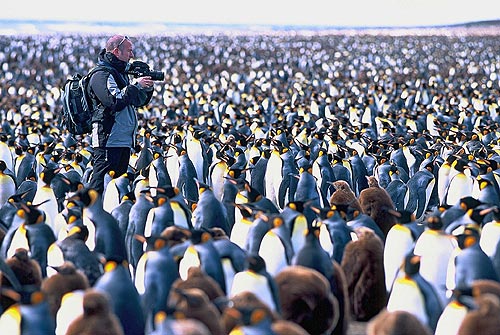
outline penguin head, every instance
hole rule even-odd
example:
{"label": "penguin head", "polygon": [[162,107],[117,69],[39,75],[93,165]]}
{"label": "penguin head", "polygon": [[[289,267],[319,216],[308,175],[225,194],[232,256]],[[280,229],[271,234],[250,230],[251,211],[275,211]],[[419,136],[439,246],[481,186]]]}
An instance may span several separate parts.
{"label": "penguin head", "polygon": [[230,306],[224,310],[223,319],[228,329],[233,329],[239,326],[249,326],[256,325],[267,319],[270,320],[274,320],[275,316],[268,306],[259,299],[254,292],[246,291],[235,295],[231,299]]}
{"label": "penguin head", "polygon": [[198,244],[202,244],[212,240],[212,236],[210,232],[206,230],[196,229],[192,229],[191,232],[190,240],[194,245]]}
{"label": "penguin head", "polygon": [[76,201],[85,207],[89,207],[95,204],[100,198],[101,197],[99,193],[94,189],[86,187],[77,191],[72,197],[67,200]]}
{"label": "penguin head", "polygon": [[176,196],[176,195],[180,193],[180,191],[177,187],[170,185],[162,185],[164,186],[160,186],[156,187],[157,194],[168,198],[172,198]]}
{"label": "penguin head", "polygon": [[245,262],[247,269],[253,272],[257,273],[261,273],[266,271],[266,265],[265,261],[261,256],[256,253],[249,253],[246,258]]}
{"label": "penguin head", "polygon": [[419,272],[420,266],[420,256],[415,255],[412,251],[410,253],[406,255],[403,266],[404,267],[404,271],[407,276],[411,277]]}
{"label": "penguin head", "polygon": [[42,180],[45,184],[50,185],[51,182],[60,171],[61,171],[62,167],[56,166],[58,167],[50,166],[45,166],[41,173],[40,174],[40,180]]}
{"label": "penguin head", "polygon": [[65,209],[64,209],[61,213],[66,221],[67,224],[71,224],[78,220],[82,218],[82,209],[78,204],[77,202],[73,201],[69,201],[66,205]]}
{"label": "penguin head", "polygon": [[0,172],[2,173],[7,169],[7,165],[4,160],[0,160]]}
{"label": "penguin head", "polygon": [[427,227],[431,230],[440,230],[443,228],[443,224],[440,213],[434,213],[430,215],[429,215],[426,220]]}
{"label": "penguin head", "polygon": [[414,213],[410,211],[405,210],[401,210],[399,211],[391,209],[387,209],[387,212],[394,216],[399,224],[407,224],[416,221],[416,217]]}
{"label": "penguin head", "polygon": [[15,278],[18,282],[14,284],[22,285],[15,291],[9,289],[14,286],[10,279],[2,273],[0,273],[0,286],[2,289],[2,296],[0,296],[0,304],[3,310],[7,309],[9,306],[17,302],[28,304],[39,302],[39,293],[42,283],[42,274],[40,266],[37,261],[30,258],[29,251],[22,248],[18,248],[13,256],[6,260],[6,264],[12,271]]}
{"label": "penguin head", "polygon": [[459,202],[460,207],[465,211],[475,208],[480,205],[483,204],[481,201],[471,196],[467,196],[460,199]]}
{"label": "penguin head", "polygon": [[150,251],[155,250],[155,251],[160,250],[168,245],[168,240],[165,238],[161,236],[151,236],[145,237],[141,235],[135,234],[134,237],[137,240],[142,243],[146,243],[146,251]]}
{"label": "penguin head", "polygon": [[457,235],[456,236],[459,248],[463,250],[472,246],[479,242],[480,234],[479,226],[474,224],[469,224],[464,228],[462,233]]}
{"label": "penguin head", "polygon": [[198,187],[198,191],[200,195],[204,193],[206,191],[210,191],[211,189],[211,187],[207,184],[195,178],[194,179]]}
{"label": "penguin head", "polygon": [[186,241],[190,239],[191,233],[189,229],[182,228],[182,227],[175,226],[171,226],[166,228],[161,232],[160,236],[167,241],[167,246],[171,247],[175,245],[184,243]]}
{"label": "penguin head", "polygon": [[24,219],[24,223],[28,225],[40,223],[45,221],[45,213],[37,208],[38,204],[37,206],[28,204],[20,203],[21,208],[17,211],[17,215],[21,218]]}
{"label": "penguin head", "polygon": [[74,239],[78,239],[84,241],[88,240],[89,232],[87,226],[82,224],[83,225],[70,225],[66,238]]}
{"label": "penguin head", "polygon": [[303,213],[305,208],[304,204],[306,204],[302,201],[290,201],[286,206],[293,210],[298,212]]}

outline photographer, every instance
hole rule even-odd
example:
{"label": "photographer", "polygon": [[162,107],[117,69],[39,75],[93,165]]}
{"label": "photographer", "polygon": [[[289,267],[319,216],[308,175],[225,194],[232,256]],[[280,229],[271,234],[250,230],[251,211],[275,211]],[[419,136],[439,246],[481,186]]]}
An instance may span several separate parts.
{"label": "photographer", "polygon": [[136,132],[138,124],[136,111],[136,107],[140,107],[149,103],[152,97],[154,80],[148,75],[135,78],[130,82],[128,72],[130,66],[129,61],[134,57],[132,41],[126,36],[116,35],[108,39],[105,48],[99,54],[97,65],[105,68],[106,70],[95,72],[90,79],[88,93],[94,98],[97,108],[93,109],[91,143],[94,151],[92,159],[93,171],[91,179],[88,186],[102,194],[104,190],[104,176],[109,171],[114,170],[117,176],[121,175],[127,171],[131,150],[135,145]]}

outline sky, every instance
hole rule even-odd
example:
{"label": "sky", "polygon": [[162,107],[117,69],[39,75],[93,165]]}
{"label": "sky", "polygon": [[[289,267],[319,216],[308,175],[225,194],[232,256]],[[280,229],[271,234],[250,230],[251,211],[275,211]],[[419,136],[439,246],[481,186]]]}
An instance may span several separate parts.
{"label": "sky", "polygon": [[300,0],[250,0],[246,1],[230,0],[170,0],[140,1],[120,0],[116,1],[104,0],[84,0],[80,2],[64,0],[2,0],[0,19],[25,19],[73,21],[96,21],[104,23],[124,22],[223,24],[288,25],[350,27],[397,27],[443,25],[487,20],[500,19],[500,0],[495,0]]}

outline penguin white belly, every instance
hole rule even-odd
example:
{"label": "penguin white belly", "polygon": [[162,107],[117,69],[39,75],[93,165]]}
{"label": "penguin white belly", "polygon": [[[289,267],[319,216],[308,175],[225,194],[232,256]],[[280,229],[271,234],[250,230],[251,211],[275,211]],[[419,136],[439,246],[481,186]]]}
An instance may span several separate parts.
{"label": "penguin white belly", "polygon": [[232,228],[230,235],[230,241],[234,243],[240,247],[240,248],[245,249],[245,247],[249,230],[253,222],[246,219],[242,219],[241,221],[236,221]]}
{"label": "penguin white belly", "polygon": [[217,163],[217,164],[212,171],[210,178],[210,185],[212,188],[215,197],[220,201],[222,201],[223,193],[224,178],[227,173],[227,171],[226,164],[221,162],[222,163]]}
{"label": "penguin white belly", "polygon": [[9,176],[4,174],[0,174],[0,207],[13,195],[15,194],[16,190],[16,186],[14,180]]}
{"label": "penguin white belly", "polygon": [[[47,215],[45,220],[46,224],[50,226],[53,230],[55,232],[54,222],[55,218],[58,213],[58,205],[56,197],[53,190],[47,186],[43,186],[45,187],[38,188],[36,192],[33,200],[33,204],[38,204],[43,203],[37,208],[42,211]],[[48,202],[41,203],[45,201]]]}
{"label": "penguin white belly", "polygon": [[145,284],[145,277],[146,265],[149,260],[153,259],[158,256],[156,252],[152,251],[153,252],[149,252],[142,254],[138,262],[136,267],[134,280],[134,284],[137,290],[140,295],[144,294],[146,289]]}
{"label": "penguin white belly", "polygon": [[384,268],[386,284],[386,289],[390,291],[394,281],[398,276],[399,270],[407,253],[411,251],[413,247],[413,240],[408,229],[398,224],[392,227],[387,234],[384,250]]}
{"label": "penguin white belly", "polygon": [[225,279],[226,289],[227,290],[229,290],[232,286],[233,281],[236,273],[229,258],[221,258],[221,261]]}
{"label": "penguin white belly", "polygon": [[275,311],[276,311],[276,306],[273,299],[272,295],[269,289],[267,278],[256,273],[249,271],[243,271],[235,274],[231,288],[230,286],[229,299],[240,293],[245,292],[251,292],[255,294],[259,299],[269,307]]}
{"label": "penguin white belly", "polygon": [[192,141],[187,141],[187,150],[188,156],[191,160],[195,168],[197,175],[197,179],[201,181],[205,182],[203,169],[204,163],[203,159],[202,150],[199,142],[190,140]]}
{"label": "penguin white belly", "polygon": [[58,267],[63,265],[65,260],[64,257],[63,253],[59,246],[55,243],[53,243],[49,248],[47,252],[47,277],[57,274],[57,271],[52,267]]}
{"label": "penguin white belly", "polygon": [[188,220],[184,211],[179,203],[175,201],[171,201],[171,203],[170,203],[173,213],[174,225],[177,226],[187,229],[191,229],[189,227]]}
{"label": "penguin white belly", "polygon": [[153,220],[155,215],[155,208],[151,208],[153,209],[149,210],[146,220],[144,231],[144,237],[149,237],[151,236]]}
{"label": "penguin white belly", "polygon": [[187,280],[189,268],[194,267],[200,267],[201,264],[198,253],[194,247],[190,246],[191,247],[188,247],[184,254],[184,255],[179,264],[179,274],[181,279],[183,280]]}
{"label": "penguin white belly", "polygon": [[7,169],[11,170],[12,172],[13,168],[13,162],[14,162],[12,154],[8,145],[4,142],[0,142],[0,159],[4,161],[6,163]]}
{"label": "penguin white belly", "polygon": [[466,307],[455,302],[450,302],[444,309],[437,323],[436,329],[434,333],[436,335],[453,335],[458,334],[458,331],[463,320],[468,312]]}
{"label": "penguin white belly", "polygon": [[83,301],[84,291],[78,290],[67,293],[62,297],[61,304],[56,316],[56,335],[62,335],[66,334],[68,328],[72,321],[73,321],[81,315],[83,314]]}
{"label": "penguin white belly", "polygon": [[283,178],[282,173],[282,161],[280,156],[276,153],[274,151],[269,159],[268,164],[266,169],[265,182],[265,196],[275,204],[279,209],[279,200],[278,202],[279,189]]}
{"label": "penguin white belly", "polygon": [[419,273],[428,281],[435,283],[445,284],[446,273],[442,270],[446,268],[452,253],[456,246],[456,244],[452,238],[445,235],[434,235],[426,234],[416,242],[414,252],[415,254],[421,256],[421,261]]}
{"label": "penguin white belly", "polygon": [[[305,235],[307,231],[307,218],[303,215],[302,214],[298,216],[295,220],[291,237],[291,241],[293,248],[294,252],[299,252],[297,251],[301,250],[305,243]],[[330,242],[331,244],[331,239]]]}
{"label": "penguin white belly", "polygon": [[259,250],[259,254],[264,260],[266,264],[266,269],[268,273],[272,276],[276,276],[280,271],[288,265],[285,253],[285,249],[279,237],[273,232],[269,231],[263,238]]}
{"label": "penguin white belly", "polygon": [[[332,255],[333,253],[333,243],[332,243],[330,234],[326,225],[322,224],[320,227],[320,233],[319,238],[320,244],[324,250],[329,254],[327,255]],[[301,249],[296,249],[299,250]]]}
{"label": "penguin white belly", "polygon": [[26,236],[26,232],[25,227],[21,225],[16,231],[13,236],[9,247],[7,251],[6,258],[7,259],[13,257],[16,251],[16,249],[21,248],[28,250],[30,250],[29,244],[28,240]]}
{"label": "penguin white belly", "polygon": [[166,157],[166,163],[165,163],[170,176],[172,185],[176,186],[179,178],[179,160],[177,154],[174,149],[170,148],[167,152]]}
{"label": "penguin white belly", "polygon": [[387,309],[389,312],[400,311],[405,311],[411,313],[421,321],[423,325],[428,325],[428,318],[426,314],[424,298],[417,285],[414,281],[403,278],[399,278],[395,282],[387,304]]}
{"label": "penguin white belly", "polygon": [[459,173],[451,179],[447,189],[446,198],[446,204],[453,206],[459,202],[461,198],[471,195],[473,190],[473,181],[471,177],[469,177],[462,173]]}
{"label": "penguin white belly", "polygon": [[482,250],[491,258],[495,255],[497,246],[500,240],[500,222],[488,222],[483,226],[481,234],[479,243]]}
{"label": "penguin white belly", "polygon": [[116,179],[112,179],[107,185],[103,197],[103,209],[107,212],[109,213],[120,204],[120,197],[119,192],[116,186]]}
{"label": "penguin white belly", "polygon": [[21,335],[21,326],[22,318],[20,308],[17,304],[8,308],[4,313],[0,315],[0,329],[2,329],[2,334],[17,335]]}

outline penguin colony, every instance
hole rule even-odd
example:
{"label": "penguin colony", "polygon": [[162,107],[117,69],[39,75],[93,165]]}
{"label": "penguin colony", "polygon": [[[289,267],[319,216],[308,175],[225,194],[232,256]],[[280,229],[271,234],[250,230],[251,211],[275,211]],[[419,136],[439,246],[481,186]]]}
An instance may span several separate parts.
{"label": "penguin colony", "polygon": [[90,138],[72,136],[60,128],[60,88],[69,74],[86,71],[93,63],[92,49],[99,50],[103,36],[0,36],[0,115],[0,253],[0,329],[10,334],[349,334],[350,321],[367,322],[366,334],[497,334],[500,327],[500,178],[499,131],[500,39],[486,34],[419,36],[415,35],[263,34],[139,37],[134,42],[138,54],[166,73],[166,82],[157,84],[152,103],[139,111],[139,129],[128,172],[120,177],[110,172],[103,195],[86,187],[92,172]]}

